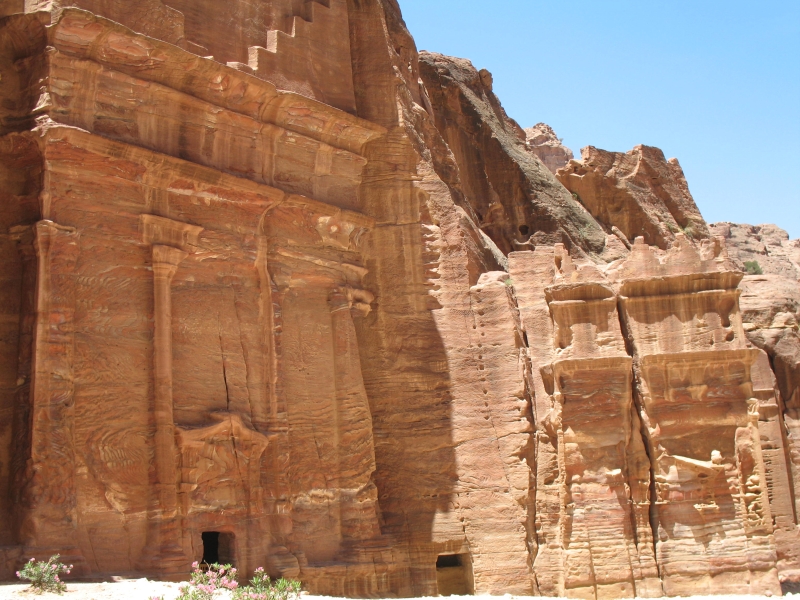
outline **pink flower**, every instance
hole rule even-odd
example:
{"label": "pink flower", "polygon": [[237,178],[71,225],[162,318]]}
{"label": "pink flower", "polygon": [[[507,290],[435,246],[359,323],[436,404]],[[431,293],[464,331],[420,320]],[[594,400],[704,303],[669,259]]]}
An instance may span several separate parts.
{"label": "pink flower", "polygon": [[197,569],[199,567],[199,563],[196,561],[192,563],[192,567],[193,569]]}

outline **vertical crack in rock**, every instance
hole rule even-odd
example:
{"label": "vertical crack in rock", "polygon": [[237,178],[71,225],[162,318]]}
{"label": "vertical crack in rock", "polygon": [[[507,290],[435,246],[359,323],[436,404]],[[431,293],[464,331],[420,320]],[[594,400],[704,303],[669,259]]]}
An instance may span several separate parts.
{"label": "vertical crack in rock", "polygon": [[[653,555],[657,557],[658,526],[656,498],[655,464],[648,441],[649,435],[647,428],[647,415],[643,408],[640,395],[640,380],[638,363],[634,362],[631,374],[632,398],[631,410],[635,411],[639,425],[638,429],[631,428],[630,437],[638,434],[641,438],[643,449],[647,457],[649,468],[648,505],[648,523],[652,537],[652,547]],[[633,337],[630,332],[627,314],[618,299],[618,309],[619,319],[622,335],[628,355],[636,358],[636,350]],[[655,565],[663,592],[663,580],[661,576],[661,563],[656,560]],[[635,517],[631,512],[631,518],[636,532]]]}
{"label": "vertical crack in rock", "polygon": [[230,391],[227,373],[227,358],[223,343],[222,334],[221,318],[219,313],[217,314],[218,322],[218,333],[221,365],[222,369],[223,381],[225,387],[226,405],[226,409],[229,413],[231,405]]}

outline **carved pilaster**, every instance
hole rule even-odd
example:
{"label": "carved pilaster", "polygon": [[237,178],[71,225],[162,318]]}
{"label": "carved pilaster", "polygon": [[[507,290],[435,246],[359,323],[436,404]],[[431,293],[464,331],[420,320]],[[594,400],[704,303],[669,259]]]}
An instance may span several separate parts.
{"label": "carved pilaster", "polygon": [[272,283],[268,268],[268,242],[266,237],[262,235],[259,239],[258,253],[256,263],[260,283],[259,314],[265,358],[264,371],[265,386],[264,392],[267,396],[253,408],[252,419],[257,428],[268,429],[274,429],[278,424],[277,381],[277,358],[274,339],[275,319],[272,290]]}
{"label": "carved pilaster", "polygon": [[338,486],[341,491],[341,523],[343,542],[372,539],[380,535],[376,510],[377,502],[376,490],[371,484],[371,477],[376,468],[371,413],[362,375],[356,330],[353,321],[353,314],[368,314],[374,297],[370,292],[347,287],[335,289],[328,300],[331,310],[336,396],[335,414],[338,438],[337,451],[339,458]]}
{"label": "carved pilaster", "polygon": [[154,454],[157,498],[156,509],[149,517],[147,542],[139,568],[167,575],[184,573],[190,561],[182,551],[178,519],[178,473],[176,461],[176,433],[173,411],[172,281],[180,263],[189,255],[189,251],[196,245],[202,228],[152,215],[142,215],[140,225],[144,242],[152,245],[152,263],[154,287],[154,335],[153,358],[154,386],[153,416],[154,424]]}
{"label": "carved pilaster", "polygon": [[179,264],[189,255],[185,252],[168,246],[154,245],[153,250],[154,298],[154,380],[155,454],[157,480],[162,518],[174,517],[177,504],[175,446],[173,409],[172,330],[172,309],[171,284]]}
{"label": "carved pilaster", "polygon": [[30,396],[32,369],[33,340],[36,320],[36,308],[37,260],[34,239],[34,225],[11,228],[10,236],[16,243],[22,269],[20,292],[17,376],[12,429],[13,451],[11,458],[10,473],[11,486],[10,503],[13,517],[11,527],[15,539],[19,539],[19,528],[22,521],[24,506],[22,496],[24,490],[25,470],[31,449],[31,432],[29,427],[31,411]]}
{"label": "carved pilaster", "polygon": [[20,523],[20,537],[27,555],[44,557],[59,551],[63,560],[73,563],[80,573],[83,558],[76,545],[77,520],[75,482],[75,463],[72,433],[74,405],[73,371],[75,298],[72,277],[79,253],[78,234],[75,229],[58,225],[50,221],[40,221],[34,228],[33,239],[36,261],[35,315],[33,319],[30,368],[23,362],[20,368],[30,374],[30,425],[31,437],[30,454],[23,476],[21,504],[27,508]]}

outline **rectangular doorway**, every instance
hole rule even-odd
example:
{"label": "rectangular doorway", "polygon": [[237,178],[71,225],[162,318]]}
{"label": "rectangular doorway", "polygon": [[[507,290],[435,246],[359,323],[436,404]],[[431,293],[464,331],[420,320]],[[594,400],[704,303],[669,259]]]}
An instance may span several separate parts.
{"label": "rectangular doorway", "polygon": [[224,565],[229,564],[235,566],[235,535],[232,533],[210,531],[212,532],[202,532],[203,552],[202,563],[209,565],[217,563]]}
{"label": "rectangular doorway", "polygon": [[458,595],[472,595],[474,591],[471,557],[469,554],[446,554],[438,556],[436,564],[437,582],[439,595],[443,596]]}

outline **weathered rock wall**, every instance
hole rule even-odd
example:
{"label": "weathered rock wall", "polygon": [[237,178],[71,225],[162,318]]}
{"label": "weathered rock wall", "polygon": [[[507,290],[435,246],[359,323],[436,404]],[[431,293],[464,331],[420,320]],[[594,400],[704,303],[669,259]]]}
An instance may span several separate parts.
{"label": "weathered rock wall", "polygon": [[37,12],[58,19],[63,11],[70,8],[79,8],[121,24],[148,37],[176,45],[192,53],[246,72],[279,85],[282,89],[298,92],[349,112],[355,111],[349,40],[348,10],[345,0],[274,0],[268,3],[243,0],[230,1],[222,11],[213,1],[189,2],[182,0],[139,0],[133,3],[122,0],[5,0],[0,6],[0,16],[24,12]]}
{"label": "weathered rock wall", "polygon": [[[371,142],[363,192],[365,211],[378,221],[369,244],[370,281],[379,299],[376,309],[360,330],[365,341],[362,359],[375,425],[377,479],[385,532],[393,534],[408,558],[414,594],[437,593],[437,555],[460,554],[470,563],[469,591],[499,592],[505,590],[531,592],[524,532],[525,509],[520,503],[527,495],[528,479],[524,459],[528,428],[524,384],[519,377],[519,340],[507,286],[499,282],[479,281],[481,273],[500,270],[499,253],[457,203],[457,174],[446,182],[437,174],[435,149],[445,147],[424,106],[415,49],[396,7],[371,5],[351,10],[351,22],[358,23],[352,40],[363,45],[354,66],[360,114],[388,128],[388,139]],[[494,332],[480,314],[499,324]],[[366,48],[388,47],[376,56]],[[486,302],[487,310],[478,309],[477,301]],[[497,431],[506,436],[500,447]]]}
{"label": "weathered rock wall", "polygon": [[710,237],[708,228],[691,195],[681,167],[675,158],[667,160],[660,149],[641,145],[626,153],[610,152],[589,146],[581,150],[581,161],[574,160],[556,174],[558,179],[586,208],[595,218],[609,228],[616,227],[629,240],[642,236],[650,244],[666,250],[681,232],[691,239],[700,240]]}
{"label": "weathered rock wall", "polygon": [[733,261],[748,274],[743,278],[741,302],[745,329],[750,342],[767,353],[772,370],[764,366],[765,380],[764,387],[773,389],[775,409],[771,409],[767,421],[769,453],[783,450],[789,461],[787,475],[776,480],[774,495],[774,511],[778,513],[776,535],[779,553],[785,571],[796,578],[800,567],[800,544],[791,526],[785,531],[792,515],[800,514],[800,386],[800,335],[797,330],[800,319],[800,269],[798,265],[800,242],[789,239],[788,233],[773,225],[750,226],[727,223],[718,223],[710,226],[712,231],[725,239]]}
{"label": "weathered rock wall", "polygon": [[[679,170],[653,149],[639,149],[641,161],[586,174],[600,192],[582,206],[539,160],[491,90],[491,75],[462,60],[417,52],[394,0],[211,3],[143,2],[127,13],[116,1],[7,3],[0,24],[0,157],[0,316],[0,577],[9,577],[22,557],[61,553],[81,576],[144,574],[178,579],[210,552],[203,534],[219,535],[218,557],[248,571],[264,565],[272,575],[299,578],[310,591],[358,598],[484,592],[611,598],[735,590],[779,593],[778,578],[795,576],[797,520],[786,494],[798,483],[794,404],[791,353],[772,351],[775,380],[763,353],[748,346],[761,316],[739,311],[739,273],[719,240],[710,240]],[[604,205],[609,187],[622,189],[638,226]],[[771,308],[761,332],[792,327]],[[692,230],[694,239],[653,224],[660,218]],[[594,165],[572,162],[570,178]]]}
{"label": "weathered rock wall", "polygon": [[573,152],[563,144],[554,131],[550,126],[544,123],[539,123],[533,127],[524,129],[526,137],[528,149],[539,158],[552,173],[556,174],[559,169],[566,167],[569,162],[574,159]]}
{"label": "weathered rock wall", "polygon": [[505,253],[515,250],[520,243],[543,244],[564,243],[577,252],[602,253],[606,235],[581,205],[572,198],[547,169],[527,148],[525,134],[518,124],[508,117],[493,92],[491,74],[486,71],[478,72],[469,61],[430,53],[420,55],[421,74],[430,102],[436,126],[453,154],[459,171],[463,190],[471,211],[470,216]]}

